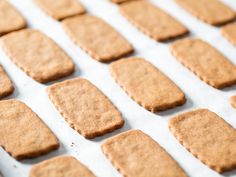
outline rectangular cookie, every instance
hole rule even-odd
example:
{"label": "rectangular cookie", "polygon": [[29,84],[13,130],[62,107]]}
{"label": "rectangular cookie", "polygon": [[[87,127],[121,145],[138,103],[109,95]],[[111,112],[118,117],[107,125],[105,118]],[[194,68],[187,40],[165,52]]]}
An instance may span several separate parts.
{"label": "rectangular cookie", "polygon": [[141,58],[126,58],[118,61],[114,62],[110,65],[110,70],[112,75],[116,81],[128,94],[132,98],[139,104],[148,110],[153,112],[165,110],[171,108],[178,106],[183,105],[186,101],[184,93],[166,76],[153,65],[147,61]]}
{"label": "rectangular cookie", "polygon": [[187,176],[180,166],[177,163],[158,143],[154,141],[151,137],[139,130],[132,130],[125,132],[108,139],[105,143],[102,144],[102,151],[116,168],[121,172],[123,176],[132,177],[187,177]]}
{"label": "rectangular cookie", "polygon": [[52,132],[43,122],[38,116],[37,114],[32,111],[29,107],[22,102],[17,100],[12,99],[10,100],[0,101],[0,146],[4,148],[8,153],[16,159],[19,160],[23,159],[36,157],[47,153],[58,148],[59,147],[59,143],[56,137]]}
{"label": "rectangular cookie", "polygon": [[206,109],[199,109],[189,112],[180,114],[169,121],[169,127],[174,136],[175,136],[184,147],[200,160],[208,166],[213,169],[220,173],[231,170],[236,168],[236,130],[232,126],[227,123],[220,117],[216,114]]}
{"label": "rectangular cookie", "polygon": [[76,15],[85,13],[85,10],[78,0],[40,0],[34,0],[42,10],[46,12],[48,15],[57,20],[61,20]]}
{"label": "rectangular cookie", "polygon": [[0,98],[2,98],[9,95],[13,93],[14,89],[12,82],[6,73],[3,67],[0,64]]}
{"label": "rectangular cookie", "polygon": [[2,37],[2,46],[6,53],[16,65],[20,68],[27,74],[34,79],[39,82],[44,83],[58,79],[69,75],[74,72],[75,66],[71,59],[52,39],[48,37],[44,34],[36,30],[32,29],[26,29],[20,31],[11,33]]}
{"label": "rectangular cookie", "polygon": [[185,39],[177,41],[171,45],[170,49],[172,53],[176,58],[178,60],[185,66],[190,70],[196,74],[199,78],[208,84],[218,89],[222,88],[236,84],[236,66],[233,64],[217,50],[213,47],[207,43],[199,39]]}
{"label": "rectangular cookie", "polygon": [[111,2],[119,4],[130,1],[133,1],[131,0],[111,0]]}
{"label": "rectangular cookie", "polygon": [[32,167],[30,171],[29,177],[95,177],[95,175],[85,166],[75,158],[71,156],[58,156],[44,161],[37,164]]}
{"label": "rectangular cookie", "polygon": [[74,129],[86,138],[94,138],[115,130],[122,127],[124,123],[124,121],[120,113],[107,97],[95,86],[87,80],[82,78],[73,79],[54,84],[46,89],[49,97],[55,106],[61,114],[70,125]]}
{"label": "rectangular cookie", "polygon": [[219,26],[234,20],[236,17],[236,15],[234,11],[230,8],[218,0],[210,0],[212,1],[206,0],[175,0],[176,2],[188,11],[194,16],[203,21],[211,25]]}
{"label": "rectangular cookie", "polygon": [[22,29],[26,27],[26,22],[24,18],[7,0],[0,0],[0,36],[10,32]]}
{"label": "rectangular cookie", "polygon": [[155,6],[149,2],[145,0],[140,0],[136,1],[130,1],[126,3],[121,4],[120,6],[120,10],[123,15],[140,30],[152,38],[159,41],[164,41],[184,35],[188,33],[188,29],[175,19],[165,12],[159,8]]}
{"label": "rectangular cookie", "polygon": [[222,26],[222,30],[221,31],[224,37],[229,41],[236,46],[236,23],[232,23],[227,25],[223,27]]}
{"label": "rectangular cookie", "polygon": [[236,107],[236,96],[232,96],[230,99],[231,104],[235,109]]}
{"label": "rectangular cookie", "polygon": [[92,57],[97,60],[103,62],[108,62],[113,60],[118,59],[129,54],[133,52],[133,48],[129,42],[107,23],[101,19],[97,17],[90,15],[86,14],[69,18],[62,21],[63,26],[65,30],[74,42],[80,46],[84,50]]}

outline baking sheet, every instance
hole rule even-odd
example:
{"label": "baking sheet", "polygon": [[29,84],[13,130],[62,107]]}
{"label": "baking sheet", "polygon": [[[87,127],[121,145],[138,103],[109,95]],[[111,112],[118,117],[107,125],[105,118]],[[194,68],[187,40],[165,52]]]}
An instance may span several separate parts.
{"label": "baking sheet", "polygon": [[[177,108],[155,114],[147,111],[132,100],[125,93],[114,81],[110,75],[108,65],[97,62],[90,57],[70,40],[61,27],[60,23],[54,20],[45,14],[30,0],[10,0],[21,12],[27,20],[30,27],[38,29],[42,31],[52,38],[71,56],[77,66],[76,71],[73,75],[61,80],[81,76],[87,78],[105,93],[118,108],[121,112],[126,122],[124,127],[114,132],[92,140],[86,140],[79,134],[70,128],[54,107],[46,95],[45,88],[53,82],[45,85],[38,83],[29,77],[12,63],[0,48],[0,63],[3,65],[15,84],[16,89],[13,95],[7,98],[16,98],[23,101],[37,113],[56,135],[59,139],[61,144],[60,149],[46,155],[30,160],[25,160],[18,162],[11,157],[2,149],[0,149],[0,169],[5,177],[22,177],[27,176],[32,165],[55,156],[63,154],[69,154],[74,156],[91,169],[97,177],[116,177],[121,176],[105,157],[100,150],[100,144],[107,138],[130,129],[140,129],[154,138],[160,145],[164,147],[188,174],[193,177],[216,177],[225,176],[236,177],[236,170],[231,172],[220,175],[206,166],[193,156],[181,146],[168,130],[168,122],[171,117],[178,113],[196,108],[208,108],[221,116],[234,127],[236,128],[236,110],[231,107],[229,101],[230,96],[236,94],[236,86],[231,87],[221,90],[214,89],[200,80],[192,73],[182,66],[170,53],[168,47],[171,42],[161,43],[154,41],[139,31],[120,15],[117,5],[111,3],[107,0],[81,0],[81,2],[86,8],[89,13],[99,16],[110,24],[121,33],[132,43],[136,50],[135,56],[143,57],[151,62],[168,76],[185,92],[188,101],[185,105]],[[236,47],[232,46],[228,41],[221,36],[219,28],[210,26],[196,19],[181,8],[172,0],[150,0],[155,4],[168,12],[178,19],[191,30],[191,36],[195,36],[201,38],[210,43],[217,48],[236,65]],[[236,0],[226,0],[224,2],[236,10]]]}

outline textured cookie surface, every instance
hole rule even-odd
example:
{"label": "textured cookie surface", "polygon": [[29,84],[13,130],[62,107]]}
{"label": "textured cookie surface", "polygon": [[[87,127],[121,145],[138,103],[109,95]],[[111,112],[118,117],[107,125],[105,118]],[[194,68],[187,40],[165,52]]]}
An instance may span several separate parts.
{"label": "textured cookie surface", "polygon": [[59,143],[56,137],[51,131],[32,110],[23,103],[17,100],[7,100],[5,101],[0,101],[0,146],[4,148],[11,155],[18,160],[29,158],[37,157],[37,156],[45,154],[59,147]]}
{"label": "textured cookie surface", "polygon": [[119,4],[122,3],[130,1],[133,1],[131,0],[111,0],[111,2]]}
{"label": "textured cookie surface", "polygon": [[233,24],[229,24],[223,27],[221,33],[222,31],[223,36],[227,39],[233,44],[236,45],[236,23],[231,23]]}
{"label": "textured cookie surface", "polygon": [[236,84],[236,66],[234,65],[218,51],[213,47],[207,43],[199,39],[182,39],[184,40],[179,40],[172,44],[171,49],[172,54],[185,66],[197,75],[197,76],[208,84],[216,88],[221,88],[229,86]]}
{"label": "textured cookie surface", "polygon": [[236,16],[235,12],[227,6],[218,0],[175,0],[176,2],[187,10],[193,15],[203,21],[209,24],[214,25],[221,25],[234,20]]}
{"label": "textured cookie surface", "polygon": [[236,96],[232,96],[230,99],[231,104],[235,109],[236,107]]}
{"label": "textured cookie surface", "polygon": [[130,43],[125,39],[116,31],[108,24],[101,19],[97,17],[89,15],[83,15],[79,16],[73,17],[63,20],[62,22],[65,30],[74,42],[77,44],[90,55],[90,56],[99,61],[106,62],[114,60],[129,54],[133,52],[133,49]]}
{"label": "textured cookie surface", "polygon": [[35,0],[35,1],[47,14],[56,19],[59,20],[76,15],[85,13],[85,10],[78,0],[41,0]]}
{"label": "textured cookie surface", "polygon": [[47,160],[33,166],[30,172],[30,173],[29,177],[95,177],[93,173],[86,167],[78,161],[78,160],[71,156],[58,156],[60,157],[55,157],[51,159]]}
{"label": "textured cookie surface", "polygon": [[185,34],[189,32],[188,31],[182,24],[165,12],[152,4],[145,0],[139,0],[137,1],[131,1],[120,5],[120,10],[123,15],[132,23],[136,26],[142,31],[152,38],[156,40],[162,41],[174,38]]}
{"label": "textured cookie surface", "polygon": [[47,90],[49,97],[55,106],[70,125],[73,128],[85,137],[88,138],[93,138],[104,134],[112,131],[123,126],[124,122],[119,111],[115,107],[103,93],[91,83],[88,80],[80,78],[77,78],[59,83],[53,85],[48,87]]}
{"label": "textured cookie surface", "polygon": [[51,39],[42,33],[36,30],[31,29],[27,29],[5,35],[2,39],[3,48],[7,54],[15,64],[19,67],[30,76],[37,81],[43,83],[58,79],[62,77],[66,76],[74,72],[74,65],[72,61],[66,53]]}
{"label": "textured cookie surface", "polygon": [[201,109],[192,111],[178,115],[170,121],[169,126],[170,129],[174,135],[180,142],[188,150],[195,156],[211,168],[219,172],[223,172],[231,170],[236,168],[236,130],[227,123],[220,117],[214,113],[206,109]]}
{"label": "textured cookie surface", "polygon": [[185,103],[185,97],[183,92],[166,76],[154,66],[150,63],[140,58],[127,58],[114,62],[110,66],[111,74],[119,85],[138,103],[142,106],[149,110],[153,112],[163,110],[177,106]]}
{"label": "textured cookie surface", "polygon": [[102,146],[102,151],[117,169],[121,172],[123,176],[132,177],[188,177],[185,173],[179,166],[176,162],[163,148],[150,137],[141,131],[139,130],[131,130],[113,137],[107,140]]}
{"label": "textured cookie surface", "polygon": [[22,16],[12,5],[10,5],[8,1],[4,0],[0,0],[0,32],[0,36],[7,33],[21,29],[25,27],[26,25],[25,19]]}
{"label": "textured cookie surface", "polygon": [[12,92],[13,94],[14,89],[13,85],[10,79],[4,70],[4,69],[0,64],[0,98],[10,95]]}

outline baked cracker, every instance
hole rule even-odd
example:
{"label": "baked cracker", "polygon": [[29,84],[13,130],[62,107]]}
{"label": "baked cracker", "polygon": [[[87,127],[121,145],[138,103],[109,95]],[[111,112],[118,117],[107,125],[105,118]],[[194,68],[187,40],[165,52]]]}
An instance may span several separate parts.
{"label": "baked cracker", "polygon": [[152,138],[146,134],[139,130],[131,130],[126,132],[125,132],[108,139],[102,146],[102,151],[116,168],[121,172],[123,176],[134,177],[164,177],[162,176],[169,177],[188,177],[185,173],[173,158],[156,142]]}
{"label": "baked cracker", "polygon": [[174,136],[175,136],[184,147],[200,160],[215,171],[222,173],[236,168],[236,130],[232,126],[227,123],[220,117],[216,114],[206,109],[199,109],[189,112],[180,114],[169,121],[169,127]]}
{"label": "baked cracker", "polygon": [[75,68],[74,64],[70,58],[53,40],[42,33],[36,30],[32,29],[26,29],[20,31],[11,33],[2,37],[2,46],[6,53],[16,65],[20,68],[27,74],[34,79],[39,82],[44,83],[58,79],[69,75],[74,72]]}
{"label": "baked cracker", "polygon": [[0,0],[0,36],[8,33],[14,31],[22,29],[26,27],[26,22],[24,18],[8,1],[4,0]]}
{"label": "baked cracker", "polygon": [[113,60],[118,59],[129,54],[133,52],[133,48],[130,43],[108,24],[101,19],[97,17],[90,15],[86,14],[69,18],[62,21],[63,26],[65,30],[74,42],[80,46],[84,50],[92,57],[97,60],[103,62],[108,62]]}
{"label": "baked cracker", "polygon": [[82,78],[73,79],[54,84],[46,89],[49,97],[55,106],[61,114],[70,125],[74,129],[86,138],[94,138],[115,130],[122,127],[124,123],[120,113],[107,97],[95,86],[87,80]]}
{"label": "baked cracker", "polygon": [[132,23],[143,32],[152,38],[159,41],[164,41],[178,37],[184,35],[188,33],[188,29],[175,19],[171,16],[159,8],[155,6],[149,2],[145,0],[138,0],[136,1],[130,1],[126,3],[121,4],[120,6],[120,10],[123,15],[124,16]]}
{"label": "baked cracker", "polygon": [[114,62],[110,65],[110,70],[112,75],[118,84],[139,104],[148,110],[153,112],[165,110],[171,108],[182,105],[186,102],[185,96],[183,92],[166,76],[153,65],[147,61],[141,58],[126,58],[118,61]]}
{"label": "baked cracker", "polygon": [[61,20],[76,15],[85,13],[85,10],[78,0],[40,0],[34,0],[43,11],[44,11],[50,16],[57,20]]}
{"label": "baked cracker", "polygon": [[57,139],[50,129],[46,126],[36,113],[35,113],[26,105],[22,102],[14,99],[8,100],[0,101],[0,146],[4,148],[8,153],[18,160],[36,157],[47,153],[58,148],[59,147],[59,143]]}
{"label": "baked cracker", "polygon": [[58,156],[44,161],[33,166],[31,169],[29,177],[95,177],[95,175],[85,166],[75,158],[71,156]]}
{"label": "baked cracker", "polygon": [[236,46],[236,23],[232,23],[227,25],[223,27],[222,26],[222,30],[221,31],[224,37],[229,41]]}
{"label": "baked cracker", "polygon": [[176,58],[178,60],[185,66],[190,70],[196,74],[199,78],[208,84],[214,87],[219,89],[236,84],[236,66],[233,64],[217,50],[209,44],[199,39],[182,39],[184,40],[179,40],[172,44],[170,49],[172,53]]}
{"label": "baked cracker", "polygon": [[0,64],[0,98],[6,97],[7,96],[13,93],[14,89],[12,82],[6,73],[3,67]]}
{"label": "baked cracker", "polygon": [[203,21],[211,25],[213,25],[217,26],[225,24],[234,20],[235,20],[236,16],[235,12],[230,8],[224,4],[219,0],[175,0],[176,2],[188,11],[194,16]]}
{"label": "baked cracker", "polygon": [[231,104],[235,109],[236,107],[236,96],[232,96],[230,99]]}

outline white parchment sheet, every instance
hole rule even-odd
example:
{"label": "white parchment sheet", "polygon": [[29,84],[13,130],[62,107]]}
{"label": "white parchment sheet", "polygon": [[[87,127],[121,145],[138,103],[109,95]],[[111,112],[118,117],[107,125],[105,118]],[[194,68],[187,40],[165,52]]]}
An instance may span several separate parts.
{"label": "white parchment sheet", "polygon": [[[139,31],[120,15],[117,5],[111,3],[107,0],[80,0],[89,13],[99,16],[110,24],[127,38],[133,45],[136,51],[135,56],[143,57],[152,63],[161,70],[169,77],[183,90],[187,97],[187,103],[183,106],[156,114],[149,112],[134,102],[115,82],[112,78],[109,72],[108,65],[97,62],[89,56],[71,41],[62,28],[60,23],[48,16],[35,5],[32,0],[11,0],[12,4],[16,6],[26,18],[30,27],[38,29],[42,31],[55,40],[72,58],[76,65],[76,72],[71,76],[64,79],[80,76],[87,78],[106,94],[122,113],[126,123],[123,128],[107,135],[91,140],[86,140],[78,133],[68,126],[68,125],[49,100],[45,91],[46,87],[53,83],[45,84],[40,84],[29,77],[11,62],[0,48],[0,62],[5,68],[7,72],[13,80],[16,89],[13,95],[7,98],[16,98],[23,101],[37,113],[56,135],[60,141],[60,149],[46,155],[30,160],[17,161],[0,148],[0,169],[5,177],[23,177],[27,176],[32,165],[47,159],[63,154],[69,154],[74,156],[87,166],[99,177],[116,177],[121,176],[105,157],[100,149],[100,144],[107,138],[130,129],[140,129],[155,139],[159,144],[165,148],[187,173],[190,177],[216,177],[225,176],[236,177],[236,170],[231,172],[220,175],[206,166],[193,156],[183,147],[179,143],[168,130],[168,123],[169,119],[178,113],[196,108],[208,108],[222,117],[229,123],[236,128],[236,109],[232,108],[229,102],[229,96],[236,94],[236,86],[231,87],[221,90],[214,89],[203,82],[191,72],[180,64],[170,53],[169,46],[171,42],[163,43],[156,42]],[[174,16],[190,29],[192,36],[199,37],[210,43],[218,49],[236,65],[236,48],[220,35],[220,28],[210,26],[196,19],[180,7],[172,0],[150,0],[154,3]],[[224,2],[236,10],[236,0],[225,0]]]}

